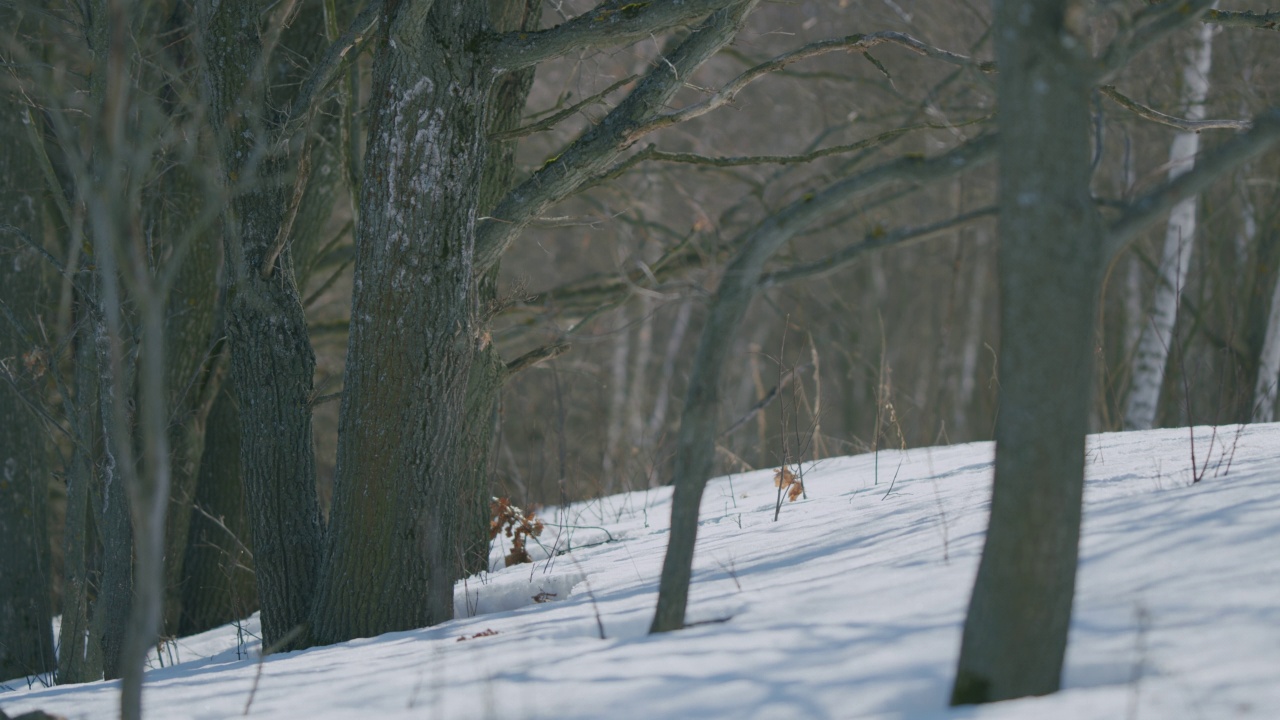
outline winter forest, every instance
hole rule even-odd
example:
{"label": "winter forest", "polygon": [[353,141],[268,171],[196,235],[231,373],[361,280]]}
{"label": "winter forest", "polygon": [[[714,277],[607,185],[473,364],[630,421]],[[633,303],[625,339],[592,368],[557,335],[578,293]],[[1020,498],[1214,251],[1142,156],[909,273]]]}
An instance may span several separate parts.
{"label": "winter forest", "polygon": [[[108,0],[0,0],[0,717],[92,717],[359,716],[365,711],[276,687],[342,661],[378,669],[348,682],[399,694],[388,717],[599,717],[623,697],[622,717],[1178,717],[1160,683],[1191,693],[1157,653],[1201,636],[1161,641],[1159,612],[1215,623],[1226,602],[1249,604],[1241,635],[1276,638],[1275,596],[1230,573],[1217,597],[1186,585],[1183,607],[1097,594],[1162,563],[1172,584],[1180,560],[1125,551],[1182,532],[1209,570],[1273,556],[1280,520],[1274,485],[1280,342],[1280,14],[1253,0]],[[791,607],[759,587],[823,588],[832,569],[882,613],[913,592],[944,614],[911,650],[836,678],[805,673],[747,707],[744,693],[698,694],[737,675],[612,687],[574,659],[605,641],[621,675],[640,677],[668,662],[698,677],[693,650],[751,668],[750,648],[802,642],[752,615]],[[548,673],[562,657],[576,704],[539,697],[539,681],[488,670],[476,688],[445,655],[496,645]],[[1204,694],[1194,718],[1280,714],[1279,682],[1280,655],[1239,653],[1240,668],[1272,667],[1256,684]],[[225,668],[234,703],[184,708],[164,682],[191,683],[190,657]],[[384,636],[424,643],[426,660],[396,660],[351,640]],[[810,630],[863,615],[814,592]],[[841,694],[877,672],[902,697],[856,703]],[[788,659],[837,666],[872,638]],[[1129,629],[1077,644],[1094,618],[1115,616]],[[1134,540],[1095,554],[1094,527]],[[1106,686],[1119,703],[1098,711],[1086,690]],[[1197,532],[1195,522],[1236,527],[1241,537]],[[1017,703],[1058,693],[1052,713]],[[1153,529],[1172,513],[1190,518],[1173,530]],[[813,700],[787,698],[812,682]],[[1280,559],[1258,573],[1280,579]]]}

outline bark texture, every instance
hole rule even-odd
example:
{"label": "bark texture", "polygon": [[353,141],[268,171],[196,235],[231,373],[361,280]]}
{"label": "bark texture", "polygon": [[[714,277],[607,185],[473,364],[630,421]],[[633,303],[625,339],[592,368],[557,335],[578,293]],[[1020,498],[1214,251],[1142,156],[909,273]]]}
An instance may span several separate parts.
{"label": "bark texture", "polygon": [[1000,407],[996,431],[997,454],[990,525],[966,621],[952,703],[977,703],[1055,692],[1059,686],[1074,591],[1077,560],[1098,273],[1102,256],[1102,232],[1089,189],[1089,96],[1092,82],[1084,42],[1065,25],[1065,4],[1054,0],[1007,0],[997,5],[995,29],[1000,110],[999,282],[1001,294]]}
{"label": "bark texture", "polygon": [[209,414],[205,436],[205,451],[200,467],[193,502],[191,529],[184,562],[185,580],[182,586],[182,614],[178,629],[180,635],[195,634],[247,616],[258,609],[257,587],[252,554],[252,542],[244,489],[240,473],[240,422],[234,393],[228,382],[221,390]]}
{"label": "bark texture", "polygon": [[[67,476],[67,501],[64,532],[64,581],[59,646],[58,680],[59,684],[89,682],[102,677],[102,647],[96,636],[90,632],[91,624],[93,571],[98,553],[98,530],[91,500],[98,491],[95,461],[98,432],[97,416],[91,399],[96,397],[98,376],[95,346],[88,332],[93,323],[84,313],[88,303],[82,297],[77,304],[81,315],[75,340],[76,358],[73,384],[75,401],[71,427],[75,441]],[[78,274],[81,287],[92,287],[91,272],[83,271]]]}
{"label": "bark texture", "polygon": [[[165,373],[169,414],[169,442],[173,450],[172,475],[165,539],[165,562],[164,635],[177,635],[182,605],[185,554],[192,520],[192,503],[204,448],[207,416],[222,375],[214,370],[211,349],[217,299],[217,274],[220,258],[215,237],[211,233],[196,238],[180,269],[165,310]],[[157,208],[162,238],[180,237],[186,224],[194,221],[202,200],[186,168],[174,168],[171,187],[173,194],[164,196],[163,208]]]}
{"label": "bark texture", "polygon": [[[481,341],[469,373],[465,404],[459,484],[463,504],[459,512],[464,521],[460,530],[460,578],[488,569],[491,485],[490,462],[497,409],[502,386],[508,377],[506,367],[493,343]],[[536,71],[532,67],[502,75],[490,93],[488,131],[490,136],[519,126]],[[479,200],[481,215],[488,215],[514,183],[516,141],[490,141],[486,155]],[[490,0],[491,26],[500,31],[535,28],[540,15],[542,0]],[[478,305],[481,309],[479,335],[486,338],[492,313],[497,307],[497,266],[486,272],[477,282]]]}
{"label": "bark texture", "polygon": [[313,642],[327,643],[430,625],[452,618],[453,581],[458,565],[461,498],[456,473],[462,462],[462,415],[473,357],[479,344],[473,258],[480,183],[487,149],[484,107],[493,81],[490,68],[471,50],[482,41],[488,8],[483,3],[438,0],[434,3],[404,1],[391,7],[379,31],[385,34],[375,55],[369,116],[370,128],[362,191],[349,344],[339,432],[338,461],[324,569],[313,616]]}
{"label": "bark texture", "polygon": [[[0,677],[11,678],[47,672],[55,667],[50,601],[49,550],[45,526],[49,473],[45,434],[26,403],[39,403],[39,377],[46,371],[36,355],[34,314],[41,310],[41,259],[23,240],[42,238],[40,215],[42,200],[31,188],[41,187],[33,149],[25,141],[26,107],[7,94],[0,94],[0,137],[9,138],[0,145],[0,221],[10,227],[0,228],[0,359],[4,364],[0,370],[7,378],[0,381],[0,547],[5,549],[0,555]],[[12,21],[10,11],[0,9],[0,21]],[[35,360],[29,366],[23,357]]]}
{"label": "bark texture", "polygon": [[319,567],[321,529],[316,491],[311,416],[312,384],[315,362],[287,245],[276,258],[277,244],[289,199],[285,191],[292,179],[285,171],[288,148],[279,143],[266,110],[270,107],[260,64],[263,44],[258,29],[259,3],[242,0],[201,3],[198,14],[205,35],[206,77],[215,129],[220,132],[223,164],[229,186],[251,179],[250,189],[237,195],[232,204],[232,219],[226,222],[226,259],[230,281],[227,327],[231,348],[231,378],[238,392],[242,433],[240,460],[250,508],[265,647],[284,650],[304,634]]}

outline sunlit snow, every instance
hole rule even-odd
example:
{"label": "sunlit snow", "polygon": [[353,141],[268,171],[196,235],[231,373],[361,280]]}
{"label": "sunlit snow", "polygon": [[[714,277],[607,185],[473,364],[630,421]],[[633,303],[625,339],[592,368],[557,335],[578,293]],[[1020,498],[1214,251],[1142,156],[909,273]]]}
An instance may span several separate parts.
{"label": "sunlit snow", "polygon": [[[957,718],[1058,720],[1280,718],[1280,425],[1258,425],[1190,431],[1185,429],[1091,436],[1082,559],[1063,691],[1056,695],[953,711],[946,707],[965,609],[983,540],[990,489],[992,445],[985,443],[825,460],[804,466],[807,498],[783,505],[777,522],[772,469],[712,480],[705,495],[687,629],[662,636],[647,636],[667,534],[670,490],[640,491],[543,512],[548,527],[530,551],[537,562],[473,577],[456,587],[458,620],[436,627],[258,659],[258,641],[230,626],[166,646],[163,665],[147,673],[143,711],[154,719],[235,717],[286,718],[645,718]],[[18,679],[0,687],[0,708],[12,715],[37,708],[79,719],[117,716],[118,682],[53,688]],[[494,547],[498,565],[507,549]],[[256,634],[256,618],[243,628]]]}

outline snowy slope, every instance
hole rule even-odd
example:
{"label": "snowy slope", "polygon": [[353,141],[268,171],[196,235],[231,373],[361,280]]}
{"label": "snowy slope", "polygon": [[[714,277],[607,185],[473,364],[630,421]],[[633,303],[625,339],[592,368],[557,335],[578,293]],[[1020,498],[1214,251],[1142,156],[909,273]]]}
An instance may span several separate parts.
{"label": "snowy slope", "polygon": [[[573,506],[546,519],[574,527],[548,527],[542,538],[548,549],[576,548],[558,556],[534,547],[537,563],[499,570],[457,585],[458,620],[446,625],[256,660],[257,641],[239,645],[234,626],[184,640],[166,651],[165,666],[148,672],[143,704],[149,718],[222,718],[242,715],[259,672],[249,716],[267,718],[645,718],[919,718],[1156,719],[1280,718],[1280,425],[1195,429],[1196,472],[1192,470],[1190,430],[1171,430],[1091,436],[1081,570],[1063,693],[959,711],[945,708],[962,622],[985,528],[993,449],[986,443],[826,460],[805,468],[808,498],[784,505],[776,523],[771,470],[713,480],[706,493],[690,605],[690,629],[659,637],[647,637],[669,520],[669,489],[637,492]],[[48,688],[13,680],[0,689],[0,708],[13,715],[37,707],[76,719],[115,716],[118,683]]]}

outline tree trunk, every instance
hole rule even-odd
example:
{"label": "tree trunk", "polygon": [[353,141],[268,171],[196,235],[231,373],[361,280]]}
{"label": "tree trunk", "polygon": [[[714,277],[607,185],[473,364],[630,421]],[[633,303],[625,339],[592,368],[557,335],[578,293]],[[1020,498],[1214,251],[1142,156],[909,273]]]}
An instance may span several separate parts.
{"label": "tree trunk", "polygon": [[[172,480],[165,536],[165,570],[164,634],[172,636],[178,633],[184,577],[184,559],[191,523],[191,506],[205,443],[206,419],[222,375],[214,371],[211,350],[217,300],[217,274],[220,256],[214,237],[209,234],[195,239],[178,273],[178,278],[167,300],[165,319],[167,405],[170,417],[169,442],[173,449]],[[164,206],[157,209],[164,227],[161,236],[167,238],[180,237],[185,223],[193,222],[200,205],[192,179],[184,176],[186,168],[176,168],[170,173],[182,179],[172,180],[174,193],[164,197]]]}
{"label": "tree trunk", "polygon": [[[93,320],[86,315],[89,299],[81,297],[76,301],[79,308],[75,341],[76,361],[74,367],[74,414],[71,425],[75,442],[67,475],[67,501],[64,532],[64,583],[59,647],[58,680],[60,684],[90,682],[101,678],[103,673],[102,647],[97,635],[91,631],[91,614],[94,604],[91,600],[91,572],[97,553],[99,531],[91,499],[97,492],[96,450],[99,426],[95,411],[98,376],[96,349],[92,336]],[[92,287],[92,272],[80,271],[78,277],[81,287]]]}
{"label": "tree trunk", "polygon": [[251,177],[257,181],[232,202],[232,218],[224,222],[229,291],[227,328],[231,347],[230,377],[238,392],[242,433],[240,460],[252,521],[255,562],[262,613],[263,645],[270,649],[287,649],[303,637],[319,570],[321,535],[311,423],[312,384],[315,362],[287,245],[274,257],[286,209],[287,159],[266,116],[269,105],[258,67],[263,44],[258,32],[258,3],[246,0],[202,4],[198,12],[203,35],[211,118],[221,137],[223,168],[229,188]]}
{"label": "tree trunk", "polygon": [[258,609],[257,589],[252,552],[249,517],[240,470],[240,421],[235,397],[229,383],[224,383],[206,421],[205,448],[200,466],[193,504],[195,508],[184,562],[185,580],[182,586],[182,614],[178,629],[181,635],[195,634],[247,616]]}
{"label": "tree trunk", "polygon": [[672,503],[671,533],[664,560],[656,611],[650,633],[666,632],[683,628],[693,562],[701,497],[713,466],[720,389],[718,384],[733,346],[733,340],[755,294],[764,264],[785,242],[837,207],[847,204],[852,197],[892,182],[943,178],[982,165],[992,154],[993,147],[991,139],[977,139],[935,158],[906,157],[831,183],[819,192],[808,194],[757,224],[734,244],[740,249],[725,269],[711,303],[690,375],[674,459],[674,493]]}
{"label": "tree trunk", "polygon": [[[508,378],[508,371],[492,342],[481,342],[469,373],[463,421],[461,464],[457,469],[463,502],[461,515],[465,520],[460,532],[460,565],[458,575],[463,577],[488,569],[491,484],[490,474],[493,433],[497,420],[497,407],[502,386]],[[489,104],[489,135],[519,127],[534,77],[533,67],[503,75],[491,92]],[[515,141],[490,141],[480,191],[480,213],[488,214],[511,186],[515,173]],[[535,28],[540,16],[542,0],[490,0],[491,26],[500,31]],[[479,335],[486,338],[492,309],[496,306],[498,269],[495,265],[478,282],[477,295],[481,312]]]}
{"label": "tree trunk", "polygon": [[1277,384],[1280,379],[1280,280],[1277,280],[1272,294],[1265,335],[1259,358],[1252,413],[1252,422],[1258,423],[1274,421],[1277,392]]}
{"label": "tree trunk", "polygon": [[461,422],[472,359],[479,344],[473,260],[479,193],[487,143],[483,109],[492,84],[491,70],[469,50],[483,39],[487,7],[467,0],[437,0],[426,13],[422,3],[406,2],[394,5],[378,30],[385,35],[375,54],[368,145],[362,191],[349,345],[339,430],[338,462],[324,567],[313,615],[313,642],[329,643],[433,624],[453,618],[453,583],[458,566],[462,500],[457,471],[464,457]]}
{"label": "tree trunk", "polygon": [[[6,358],[7,381],[0,383],[0,549],[0,679],[45,673],[55,667],[50,604],[49,548],[46,532],[46,507],[49,490],[49,469],[45,433],[26,403],[41,403],[38,378],[47,370],[40,361],[24,367],[23,357],[37,357],[34,315],[44,310],[41,259],[18,233],[38,242],[43,235],[40,219],[41,198],[30,189],[41,187],[34,149],[25,141],[26,106],[6,93],[0,96],[0,135],[8,139],[0,145],[0,219],[13,227],[0,231],[0,310],[8,316],[0,322],[0,358]],[[0,9],[0,21],[13,22],[12,12]]]}
{"label": "tree trunk", "polygon": [[315,489],[315,467],[311,418],[312,382],[315,362],[298,293],[287,267],[279,268],[271,278],[264,281],[257,272],[263,248],[274,239],[280,198],[266,189],[236,202],[247,267],[255,269],[242,276],[231,300],[228,327],[232,348],[231,379],[238,391],[241,426],[240,465],[251,515],[253,544],[265,647],[286,649],[290,635],[297,637],[306,623],[319,570],[321,535],[319,507]]}
{"label": "tree trunk", "polygon": [[[1128,430],[1149,429],[1154,426],[1170,348],[1175,341],[1174,332],[1180,295],[1185,285],[1191,260],[1196,226],[1197,196],[1192,195],[1178,203],[1171,212],[1166,231],[1158,275],[1152,301],[1149,322],[1144,322],[1133,360],[1133,369],[1123,427]],[[1193,42],[1189,44],[1183,74],[1183,102],[1187,119],[1200,120],[1205,116],[1204,104],[1209,88],[1212,42],[1216,27],[1200,23]],[[1170,151],[1169,180],[1193,170],[1199,149],[1199,133],[1181,132],[1175,135]]]}
{"label": "tree trunk", "polygon": [[103,459],[94,497],[94,515],[102,550],[100,579],[92,613],[91,632],[101,648],[103,661],[103,677],[108,680],[120,678],[123,671],[123,651],[133,599],[133,534],[124,479],[120,461],[122,443],[132,444],[132,436],[119,437],[121,428],[114,422],[117,403],[127,403],[134,390],[132,372],[117,378],[112,375],[110,357],[110,333],[105,323],[103,302],[99,290],[93,328],[98,374],[96,386]]}
{"label": "tree trunk", "polygon": [[968,704],[1056,692],[1059,686],[1074,593],[1083,482],[1084,444],[1089,410],[1094,320],[1102,243],[1101,226],[1090,195],[1089,102],[1092,81],[1085,41],[1064,24],[1064,3],[1053,0],[1019,0],[997,4],[996,19],[1000,142],[999,273],[1001,297],[1000,406],[996,429],[997,456],[989,530],[966,621],[952,704]]}

